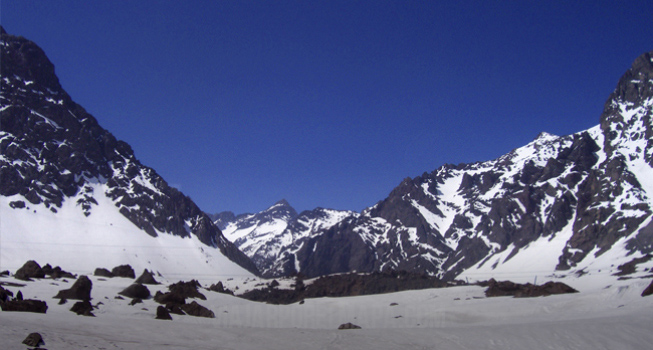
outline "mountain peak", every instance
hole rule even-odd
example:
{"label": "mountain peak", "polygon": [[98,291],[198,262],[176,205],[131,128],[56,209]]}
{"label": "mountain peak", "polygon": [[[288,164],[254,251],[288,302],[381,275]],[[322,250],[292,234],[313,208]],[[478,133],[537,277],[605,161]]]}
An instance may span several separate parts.
{"label": "mountain peak", "polygon": [[653,66],[653,51],[642,54],[635,59],[631,67],[620,79],[615,90],[607,104],[611,106],[614,101],[627,103],[640,104],[645,100],[653,96]]}
{"label": "mountain peak", "polygon": [[282,216],[291,219],[295,218],[298,214],[294,208],[284,199],[281,199],[273,205],[264,211],[262,212],[265,213],[270,214],[278,217]]}
{"label": "mountain peak", "polygon": [[289,202],[285,199],[282,199],[278,201],[273,205],[273,207],[278,206],[285,206],[290,207],[290,206]]}
{"label": "mountain peak", "polygon": [[[34,85],[33,89],[45,88],[55,91],[63,90],[55,73],[55,67],[41,48],[33,42],[19,36],[10,35],[2,28],[0,35],[1,39],[4,44],[2,52],[2,76],[11,79],[16,79],[20,78],[23,82],[28,82]],[[16,82],[10,82],[13,86]]]}
{"label": "mountain peak", "polygon": [[[0,69],[2,78],[0,108],[0,148],[2,152],[0,159],[0,197],[18,197],[12,208],[31,206],[49,211],[53,215],[68,210],[94,221],[102,213],[112,212],[134,224],[129,229],[139,230],[154,238],[164,234],[186,238],[196,237],[198,242],[210,248],[218,248],[224,256],[253,273],[257,273],[255,265],[231,243],[227,241],[211,220],[191,199],[172,187],[152,169],[141,164],[128,144],[115,138],[111,133],[100,126],[95,118],[72,100],[59,83],[54,66],[45,53],[37,44],[22,37],[10,35],[3,30],[0,35],[2,63]],[[26,227],[23,231],[13,233],[28,235],[33,228]],[[47,236],[54,242],[59,238]]]}

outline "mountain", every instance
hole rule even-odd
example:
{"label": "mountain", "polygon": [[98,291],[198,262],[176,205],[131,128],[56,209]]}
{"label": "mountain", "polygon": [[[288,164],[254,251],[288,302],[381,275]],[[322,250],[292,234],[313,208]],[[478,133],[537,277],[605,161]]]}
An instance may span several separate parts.
{"label": "mountain", "polygon": [[[54,66],[38,46],[25,38],[9,35],[1,28],[2,64],[2,98],[0,106],[0,191],[2,223],[2,266],[24,263],[13,259],[21,259],[28,255],[33,259],[38,259],[40,254],[56,259],[61,258],[76,264],[92,263],[93,255],[79,253],[77,261],[74,256],[58,257],[55,251],[59,245],[73,245],[82,242],[92,246],[134,243],[133,249],[140,251],[147,245],[153,253],[148,257],[166,255],[165,242],[172,242],[170,236],[177,237],[180,245],[197,253],[196,264],[209,264],[210,256],[224,256],[244,268],[228,268],[237,271],[258,273],[251,260],[225,238],[207,214],[203,213],[191,199],[171,186],[152,169],[141,164],[128,144],[115,138],[63,90],[56,75]],[[151,268],[158,268],[131,256],[126,253],[119,253],[122,257]],[[213,267],[217,270],[233,263],[222,261]],[[39,244],[47,253],[42,252],[30,243]],[[204,271],[206,266],[187,266]],[[90,240],[101,232],[104,236],[95,237],[102,242]]]}
{"label": "mountain", "polygon": [[226,238],[232,242],[242,251],[250,257],[264,276],[272,277],[292,274],[297,270],[292,260],[293,255],[314,232],[327,228],[340,221],[344,217],[355,213],[351,212],[319,208],[298,214],[294,208],[285,200],[281,200],[265,210],[255,214],[243,214],[236,216],[230,212],[222,212],[212,216],[216,224],[221,227]]}
{"label": "mountain", "polygon": [[[393,270],[417,271],[445,278],[485,278],[510,272],[531,276],[539,274],[587,273],[592,270],[608,269],[639,258],[644,259],[653,251],[652,207],[653,203],[653,65],[652,52],[640,56],[621,79],[607,101],[597,126],[568,136],[556,136],[543,132],[528,144],[491,161],[456,165],[446,164],[433,171],[414,178],[407,178],[383,200],[360,213],[339,212],[328,225],[291,225],[299,219],[290,220],[282,232],[257,228],[270,224],[258,219],[251,235],[247,225],[239,227],[237,246],[253,248],[244,250],[268,276],[289,275],[300,272],[309,277],[352,271],[365,272]],[[301,215],[312,216],[315,212],[306,212]]]}

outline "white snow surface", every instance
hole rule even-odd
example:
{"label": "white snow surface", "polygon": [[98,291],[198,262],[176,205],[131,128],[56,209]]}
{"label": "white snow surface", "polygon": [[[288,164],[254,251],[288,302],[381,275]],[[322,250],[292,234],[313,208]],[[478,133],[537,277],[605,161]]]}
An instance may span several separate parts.
{"label": "white snow surface", "polygon": [[145,268],[159,273],[168,279],[180,276],[195,278],[211,276],[253,276],[249,272],[226,258],[218,249],[203,244],[193,235],[189,238],[183,238],[165,233],[158,233],[158,237],[153,237],[138,228],[120,213],[112,201],[105,194],[105,185],[97,183],[87,185],[93,187],[93,195],[99,205],[93,205],[90,216],[86,217],[74,198],[67,198],[56,214],[41,205],[34,205],[26,202],[28,209],[11,209],[9,202],[25,199],[19,196],[9,197],[0,196],[0,270],[14,271],[22,266],[27,260],[34,260],[43,265],[48,263],[54,266],[58,265],[71,272],[76,273],[91,271],[99,267],[110,269],[121,264],[130,264],[139,275]]}
{"label": "white snow surface", "polygon": [[[536,298],[484,297],[484,288],[477,286],[464,286],[355,297],[307,299],[304,304],[274,305],[252,302],[228,295],[201,290],[208,300],[196,300],[216,314],[214,319],[174,315],[172,321],[154,320],[157,304],[151,298],[134,306],[129,306],[129,300],[114,299],[117,293],[132,283],[132,279],[120,278],[106,279],[92,276],[92,303],[99,306],[93,311],[96,317],[78,316],[69,311],[72,301],[60,306],[52,297],[60,290],[69,288],[73,281],[44,279],[31,282],[22,282],[9,277],[0,277],[0,283],[23,283],[24,287],[4,286],[16,294],[20,289],[24,297],[45,300],[49,307],[46,314],[11,312],[0,312],[0,338],[3,350],[26,349],[21,343],[30,332],[38,332],[43,336],[46,349],[366,349],[498,349],[502,350],[579,349],[647,349],[653,341],[650,325],[653,320],[653,296],[643,297],[639,296],[650,281],[638,279],[618,281],[605,274],[564,280],[581,293]],[[337,330],[337,326],[347,322],[362,326],[361,330]],[[148,286],[152,294],[167,289],[164,285]]]}

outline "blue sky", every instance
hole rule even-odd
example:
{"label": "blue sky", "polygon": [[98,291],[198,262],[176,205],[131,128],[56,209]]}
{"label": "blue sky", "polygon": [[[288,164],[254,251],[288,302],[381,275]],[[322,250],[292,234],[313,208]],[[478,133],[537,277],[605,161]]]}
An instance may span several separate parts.
{"label": "blue sky", "polygon": [[529,142],[541,131],[564,136],[597,125],[603,105],[620,77],[639,54],[653,49],[653,1],[103,1],[0,1],[1,23],[10,34],[21,35],[39,44],[54,64],[61,83],[72,98],[97,118],[101,125],[132,146],[138,158],[192,198],[207,213],[229,210],[239,213],[260,211],[285,197],[298,211],[320,207],[360,211],[384,198],[403,179],[434,170],[442,164],[491,160]]}

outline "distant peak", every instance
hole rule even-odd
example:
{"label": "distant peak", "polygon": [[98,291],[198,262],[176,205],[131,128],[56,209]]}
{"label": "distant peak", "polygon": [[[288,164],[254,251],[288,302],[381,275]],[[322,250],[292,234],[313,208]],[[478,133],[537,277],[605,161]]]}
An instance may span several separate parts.
{"label": "distant peak", "polygon": [[555,135],[547,132],[540,132],[534,139],[533,141],[546,141],[557,138],[558,136]]}
{"label": "distant peak", "polygon": [[264,212],[270,213],[277,212],[281,212],[285,213],[291,217],[295,217],[298,215],[295,209],[284,199],[281,200],[277,202],[266,210]]}
{"label": "distant peak", "polygon": [[290,205],[286,199],[282,199],[280,200],[273,205],[274,206],[290,206]]}

